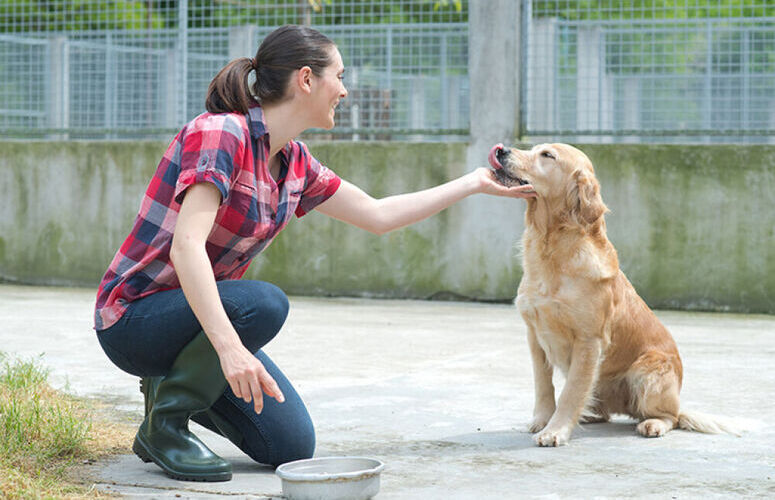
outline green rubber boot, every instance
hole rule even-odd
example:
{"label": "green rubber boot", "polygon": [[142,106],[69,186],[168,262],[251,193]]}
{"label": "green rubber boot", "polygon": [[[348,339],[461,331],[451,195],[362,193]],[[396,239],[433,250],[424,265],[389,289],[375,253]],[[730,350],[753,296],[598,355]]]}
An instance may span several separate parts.
{"label": "green rubber boot", "polygon": [[144,377],[140,379],[140,390],[143,394],[144,398],[144,406],[145,408],[144,417],[147,417],[151,410],[159,383],[163,380],[164,376],[155,376],[151,377]]}
{"label": "green rubber boot", "polygon": [[[167,375],[162,378],[155,377],[142,387],[146,396],[146,407],[149,411],[138,431],[132,449],[144,462],[153,461],[168,475],[174,479],[192,481],[229,481],[232,476],[231,464],[219,457],[188,430],[188,421],[193,414],[207,410],[224,393],[227,383],[222,373],[217,354],[204,333],[200,333],[180,352]],[[155,396],[149,397],[152,393],[155,385]]]}
{"label": "green rubber boot", "polygon": [[[243,437],[240,430],[219,413],[212,409],[197,413],[191,416],[191,420],[199,424],[213,432],[227,438],[239,448],[244,451],[243,444]],[[140,389],[144,396],[145,416],[151,411],[159,383],[165,377],[159,376],[152,377],[143,377],[140,381]],[[151,462],[150,458],[144,461]]]}

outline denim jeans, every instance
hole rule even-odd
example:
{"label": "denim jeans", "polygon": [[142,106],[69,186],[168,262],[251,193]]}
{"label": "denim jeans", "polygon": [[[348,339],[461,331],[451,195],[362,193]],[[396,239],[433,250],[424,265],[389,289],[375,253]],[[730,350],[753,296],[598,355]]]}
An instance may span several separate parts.
{"label": "denim jeans", "polygon": [[[288,300],[284,293],[274,285],[260,281],[229,280],[217,282],[218,291],[223,305],[242,342],[261,362],[278,384],[286,400],[283,404],[265,395],[262,413],[256,413],[252,404],[236,397],[228,386],[223,394],[210,409],[239,429],[243,437],[240,448],[254,460],[260,463],[275,465],[298,459],[312,457],[315,445],[314,428],[304,403],[289,381],[275,364],[260,349],[278,333],[288,314]],[[140,377],[165,375],[183,347],[200,332],[201,328],[181,289],[174,289],[155,293],[131,303],[122,318],[114,325],[97,333],[100,344],[111,361],[124,371]],[[205,414],[197,414],[192,419],[216,431]]]}

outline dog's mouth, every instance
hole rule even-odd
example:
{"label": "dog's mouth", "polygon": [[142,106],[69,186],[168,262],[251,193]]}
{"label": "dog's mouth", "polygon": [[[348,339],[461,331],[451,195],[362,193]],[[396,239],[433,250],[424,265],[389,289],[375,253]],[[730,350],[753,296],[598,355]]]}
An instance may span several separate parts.
{"label": "dog's mouth", "polygon": [[515,175],[509,171],[508,167],[504,166],[501,162],[511,153],[501,144],[496,144],[491,150],[488,156],[489,162],[493,169],[494,174],[498,182],[508,187],[530,184],[528,180],[522,178]]}

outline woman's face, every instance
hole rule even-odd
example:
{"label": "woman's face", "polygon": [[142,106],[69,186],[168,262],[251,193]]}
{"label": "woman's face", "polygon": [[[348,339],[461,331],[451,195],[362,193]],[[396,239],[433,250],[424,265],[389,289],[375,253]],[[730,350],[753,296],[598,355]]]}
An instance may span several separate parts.
{"label": "woman's face", "polygon": [[341,55],[336,47],[332,46],[330,50],[331,52],[331,63],[325,68],[320,76],[313,76],[315,83],[313,90],[314,95],[313,104],[311,111],[313,115],[313,127],[329,130],[333,128],[335,124],[335,108],[339,104],[340,100],[346,97],[348,93],[343,83],[343,78],[344,68]]}

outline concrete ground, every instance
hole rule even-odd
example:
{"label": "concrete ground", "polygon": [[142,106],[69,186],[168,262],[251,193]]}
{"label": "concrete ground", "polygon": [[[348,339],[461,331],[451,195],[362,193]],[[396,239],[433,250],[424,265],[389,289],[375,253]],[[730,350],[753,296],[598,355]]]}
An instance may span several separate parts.
{"label": "concrete ground", "polygon": [[[760,316],[658,311],[658,315],[676,337],[684,362],[683,407],[745,419],[751,430],[740,437],[675,431],[660,439],[638,438],[633,421],[620,417],[610,423],[583,425],[575,430],[569,446],[556,449],[535,448],[526,427],[532,412],[532,373],[523,324],[512,305],[293,297],[287,325],[266,350],[291,379],[306,402],[316,425],[318,444],[316,456],[356,455],[380,458],[388,465],[382,475],[380,499],[568,497],[711,498],[775,496],[775,431],[769,423],[775,419],[775,316]],[[0,286],[0,350],[24,358],[43,353],[43,363],[52,369],[52,383],[79,395],[97,397],[141,419],[141,397],[136,379],[119,371],[105,358],[90,327],[94,290],[5,286]],[[98,488],[133,498],[214,498],[228,495],[243,498],[280,497],[282,485],[271,469],[253,463],[225,440],[195,425],[191,426],[217,452],[234,463],[234,479],[226,483],[185,483],[166,478],[157,467],[130,454],[93,466]]]}

